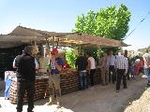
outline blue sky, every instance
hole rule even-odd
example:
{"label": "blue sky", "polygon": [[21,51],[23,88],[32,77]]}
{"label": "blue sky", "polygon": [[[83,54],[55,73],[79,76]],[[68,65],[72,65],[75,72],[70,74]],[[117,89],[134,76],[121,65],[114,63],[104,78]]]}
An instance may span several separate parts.
{"label": "blue sky", "polygon": [[[105,8],[112,5],[116,5],[118,8],[121,3],[122,3],[126,5],[131,12],[132,16],[131,15],[131,20],[129,24],[130,28],[128,34],[127,32],[127,36],[134,28],[136,30],[129,36],[127,38],[124,42],[133,45],[125,49],[135,49],[143,47],[146,47],[150,45],[150,14],[147,13],[150,12],[150,0],[0,0],[0,32],[1,34],[5,34],[9,33],[16,27],[20,24],[21,24],[21,26],[42,30],[61,32],[71,32],[74,27],[77,17],[77,15],[81,15],[83,13],[85,14],[90,10],[98,11],[101,8]],[[140,22],[146,15],[146,19],[141,23]]]}

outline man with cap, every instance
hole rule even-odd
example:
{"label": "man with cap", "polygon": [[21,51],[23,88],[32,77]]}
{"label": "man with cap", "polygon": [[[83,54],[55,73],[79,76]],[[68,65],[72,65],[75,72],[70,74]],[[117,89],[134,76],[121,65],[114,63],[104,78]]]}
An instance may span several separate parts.
{"label": "man with cap", "polygon": [[50,105],[54,103],[56,99],[56,101],[59,108],[60,106],[60,99],[61,95],[60,80],[60,74],[59,74],[63,67],[63,60],[59,57],[58,56],[58,50],[55,48],[54,48],[51,53],[50,65],[50,69],[49,82],[49,93],[50,91],[49,102],[46,104]]}
{"label": "man with cap", "polygon": [[17,112],[22,112],[23,104],[23,99],[25,94],[25,90],[27,92],[28,104],[27,112],[33,112],[34,104],[34,88],[35,80],[36,70],[39,69],[39,65],[36,59],[32,55],[32,48],[31,46],[27,46],[26,48],[25,46],[24,52],[20,55],[16,56],[16,57],[13,62],[13,67],[16,68],[17,68],[17,79],[18,83],[17,88],[18,86],[17,96],[18,94],[17,103],[17,108],[16,106]]}

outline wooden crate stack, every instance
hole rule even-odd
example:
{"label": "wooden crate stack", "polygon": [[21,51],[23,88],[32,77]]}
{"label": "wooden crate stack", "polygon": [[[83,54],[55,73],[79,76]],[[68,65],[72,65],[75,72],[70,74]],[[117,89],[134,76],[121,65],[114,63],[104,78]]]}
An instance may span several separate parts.
{"label": "wooden crate stack", "polygon": [[[69,93],[74,92],[79,90],[79,78],[78,73],[77,71],[65,70],[67,71],[63,72],[60,74],[61,78],[61,89],[62,95]],[[48,85],[48,78],[39,78],[35,80],[35,93],[34,100],[42,99],[49,96]],[[12,83],[10,89],[10,102],[12,103],[16,103],[17,101],[17,83],[16,81],[12,81]],[[100,78],[100,74],[99,69],[97,69],[95,74],[94,77],[94,82],[95,84],[99,84],[101,82]],[[25,93],[24,102],[25,102],[29,101],[27,100],[27,96]],[[88,75],[88,77],[88,83],[91,83],[89,82],[90,80]],[[46,92],[46,96],[45,95]]]}

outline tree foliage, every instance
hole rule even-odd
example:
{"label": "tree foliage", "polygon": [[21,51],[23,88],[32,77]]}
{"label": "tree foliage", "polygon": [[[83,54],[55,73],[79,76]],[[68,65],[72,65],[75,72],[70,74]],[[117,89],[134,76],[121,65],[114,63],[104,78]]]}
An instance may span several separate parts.
{"label": "tree foliage", "polygon": [[123,40],[123,39],[128,31],[129,29],[128,22],[129,24],[131,14],[127,7],[125,5],[121,4],[119,8],[117,9],[115,5],[105,8],[107,9],[102,8],[97,12],[91,10],[85,15],[86,14],[81,14],[83,15],[77,17],[77,22],[75,24],[75,29],[72,31],[77,32],[84,33],[93,35],[98,36],[109,38],[115,39],[118,40]]}

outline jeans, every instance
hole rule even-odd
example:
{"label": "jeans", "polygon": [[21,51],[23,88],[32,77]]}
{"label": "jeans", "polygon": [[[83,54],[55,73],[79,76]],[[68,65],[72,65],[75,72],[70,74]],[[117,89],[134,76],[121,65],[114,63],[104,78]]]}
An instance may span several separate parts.
{"label": "jeans", "polygon": [[131,72],[131,76],[134,76],[135,75],[135,71],[133,66],[130,66],[129,69],[130,74]]}
{"label": "jeans", "polygon": [[149,84],[150,82],[150,68],[144,68],[144,74],[147,76],[147,80]]}
{"label": "jeans", "polygon": [[81,89],[83,89],[87,88],[87,73],[85,72],[79,71],[79,77]]}

